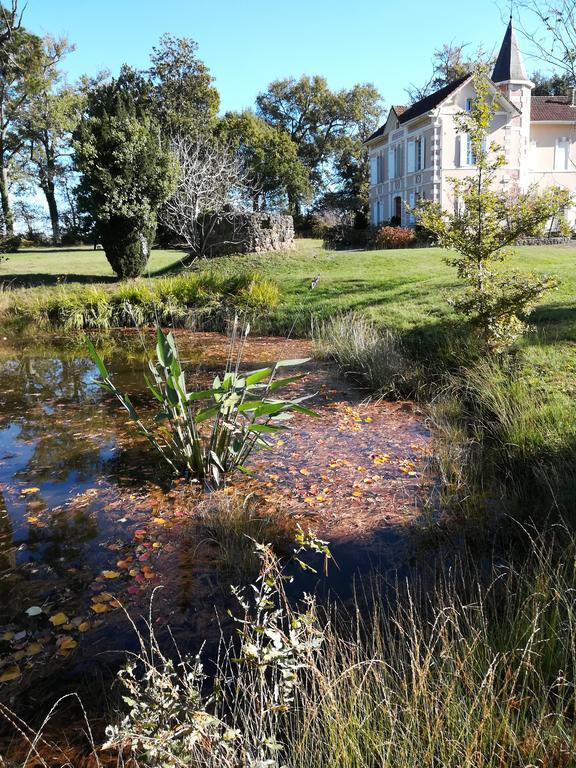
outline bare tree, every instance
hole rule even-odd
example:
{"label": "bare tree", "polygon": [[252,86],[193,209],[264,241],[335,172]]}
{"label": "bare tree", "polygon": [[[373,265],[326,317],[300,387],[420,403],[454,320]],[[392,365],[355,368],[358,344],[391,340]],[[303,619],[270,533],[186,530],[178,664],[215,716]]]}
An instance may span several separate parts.
{"label": "bare tree", "polygon": [[576,87],[576,0],[519,0],[516,4],[517,8],[523,11],[522,20],[517,22],[517,26],[522,35],[531,43],[532,51],[527,54],[567,75],[571,87]]}
{"label": "bare tree", "polygon": [[195,135],[177,135],[172,142],[172,148],[179,166],[179,171],[176,191],[160,213],[160,220],[181,238],[193,257],[204,257],[224,244],[233,244],[236,232],[235,222],[238,212],[246,210],[246,200],[252,199],[254,193],[240,158],[226,145],[221,143],[211,135],[199,133]]}

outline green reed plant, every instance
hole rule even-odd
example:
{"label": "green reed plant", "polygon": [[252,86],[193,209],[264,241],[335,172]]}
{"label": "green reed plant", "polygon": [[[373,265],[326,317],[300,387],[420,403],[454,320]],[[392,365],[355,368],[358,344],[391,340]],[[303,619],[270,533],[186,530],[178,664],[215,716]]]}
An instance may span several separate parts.
{"label": "green reed plant", "polygon": [[149,361],[151,378],[146,377],[146,384],[158,406],[153,426],[145,424],[127,395],[116,388],[104,363],[91,342],[87,342],[90,355],[97,367],[101,377],[98,383],[115,396],[126,410],[139,433],[145,436],[176,474],[212,487],[219,487],[237,470],[247,472],[245,464],[254,449],[271,447],[267,437],[287,428],[284,423],[295,412],[316,416],[314,412],[302,405],[311,395],[290,400],[278,398],[276,394],[282,387],[303,378],[303,373],[280,378],[281,370],[306,363],[308,359],[280,360],[273,366],[245,373],[240,372],[242,356],[250,326],[239,332],[237,318],[234,323],[227,364],[223,374],[215,377],[209,389],[189,391],[174,336],[157,328],[156,360]]}

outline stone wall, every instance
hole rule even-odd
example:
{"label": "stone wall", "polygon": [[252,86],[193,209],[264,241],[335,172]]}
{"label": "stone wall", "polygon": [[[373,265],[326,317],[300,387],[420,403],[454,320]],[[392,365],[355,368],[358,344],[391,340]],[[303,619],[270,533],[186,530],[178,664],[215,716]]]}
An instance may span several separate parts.
{"label": "stone wall", "polygon": [[292,248],[294,243],[294,225],[292,216],[270,213],[256,212],[258,213],[238,213],[219,223],[209,237],[209,253],[213,256],[235,253],[263,252],[281,250]]}

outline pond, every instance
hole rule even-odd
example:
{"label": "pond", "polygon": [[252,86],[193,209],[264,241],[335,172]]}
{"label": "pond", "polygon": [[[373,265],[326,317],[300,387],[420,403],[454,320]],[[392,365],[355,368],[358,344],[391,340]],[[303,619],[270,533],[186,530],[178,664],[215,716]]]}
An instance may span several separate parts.
{"label": "pond", "polygon": [[[154,595],[151,615],[159,636],[173,637],[182,651],[196,651],[204,641],[216,640],[232,602],[229,585],[255,577],[252,551],[247,549],[246,532],[274,543],[281,552],[290,552],[297,524],[329,541],[335,559],[327,578],[309,573],[297,575],[295,590],[333,589],[347,596],[356,573],[397,567],[408,559],[407,526],[420,515],[429,438],[420,415],[411,403],[371,403],[323,362],[307,362],[304,379],[291,387],[312,395],[317,418],[298,414],[271,450],[252,457],[253,478],[239,477],[229,489],[208,496],[172,479],[144,439],[136,435],[115,399],[95,384],[96,372],[81,338],[53,337],[34,342],[7,338],[0,343],[0,701],[25,713],[47,708],[60,693],[88,687],[114,669],[137,642],[128,614],[140,625]],[[143,377],[147,350],[153,349],[153,337],[124,331],[95,339],[117,384],[150,417],[152,412]],[[177,337],[189,378],[201,386],[225,365],[229,341],[219,334],[178,332]],[[249,370],[286,358],[310,356],[310,342],[257,337],[248,342],[243,360]],[[215,506],[226,514],[214,524]],[[257,522],[244,527],[251,514]],[[240,501],[249,496],[246,512]]]}

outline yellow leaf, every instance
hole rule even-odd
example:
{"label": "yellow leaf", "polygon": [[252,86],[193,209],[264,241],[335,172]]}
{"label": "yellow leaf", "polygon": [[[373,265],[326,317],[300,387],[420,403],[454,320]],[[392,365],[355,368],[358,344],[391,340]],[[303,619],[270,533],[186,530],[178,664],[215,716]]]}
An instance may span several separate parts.
{"label": "yellow leaf", "polygon": [[40,488],[36,487],[29,487],[31,488],[26,488],[21,490],[21,494],[24,495],[40,492]]}
{"label": "yellow leaf", "polygon": [[306,476],[310,475],[310,470],[304,468],[299,470],[301,472],[299,473]]}
{"label": "yellow leaf", "polygon": [[43,646],[39,643],[31,643],[26,647],[25,651],[27,656],[31,656],[36,655],[43,650]]}
{"label": "yellow leaf", "polygon": [[107,570],[103,571],[102,570],[102,575],[107,579],[114,579],[118,578],[121,574],[117,571]]}
{"label": "yellow leaf", "polygon": [[50,617],[49,621],[56,627],[63,625],[68,623],[68,618],[66,614],[62,612],[60,612]]}
{"label": "yellow leaf", "polygon": [[166,520],[164,518],[160,517],[154,517],[153,520],[154,523],[158,525],[164,525],[166,524]]}
{"label": "yellow leaf", "polygon": [[6,670],[6,671],[0,674],[0,682],[8,682],[16,679],[21,676],[21,672],[20,667],[16,666]]}
{"label": "yellow leaf", "polygon": [[103,603],[94,603],[91,607],[92,610],[96,613],[103,613],[108,611],[109,609],[107,604]]}
{"label": "yellow leaf", "polygon": [[12,640],[15,634],[14,632],[9,631],[4,633],[0,636],[1,641],[8,641]]}
{"label": "yellow leaf", "polygon": [[82,633],[86,632],[90,627],[91,626],[89,622],[88,621],[84,621],[78,626],[78,630]]}
{"label": "yellow leaf", "polygon": [[77,642],[71,637],[66,637],[59,643],[58,648],[58,655],[66,655],[77,646]]}
{"label": "yellow leaf", "polygon": [[361,497],[362,495],[363,494],[359,491],[353,491],[352,494],[353,497]]}

